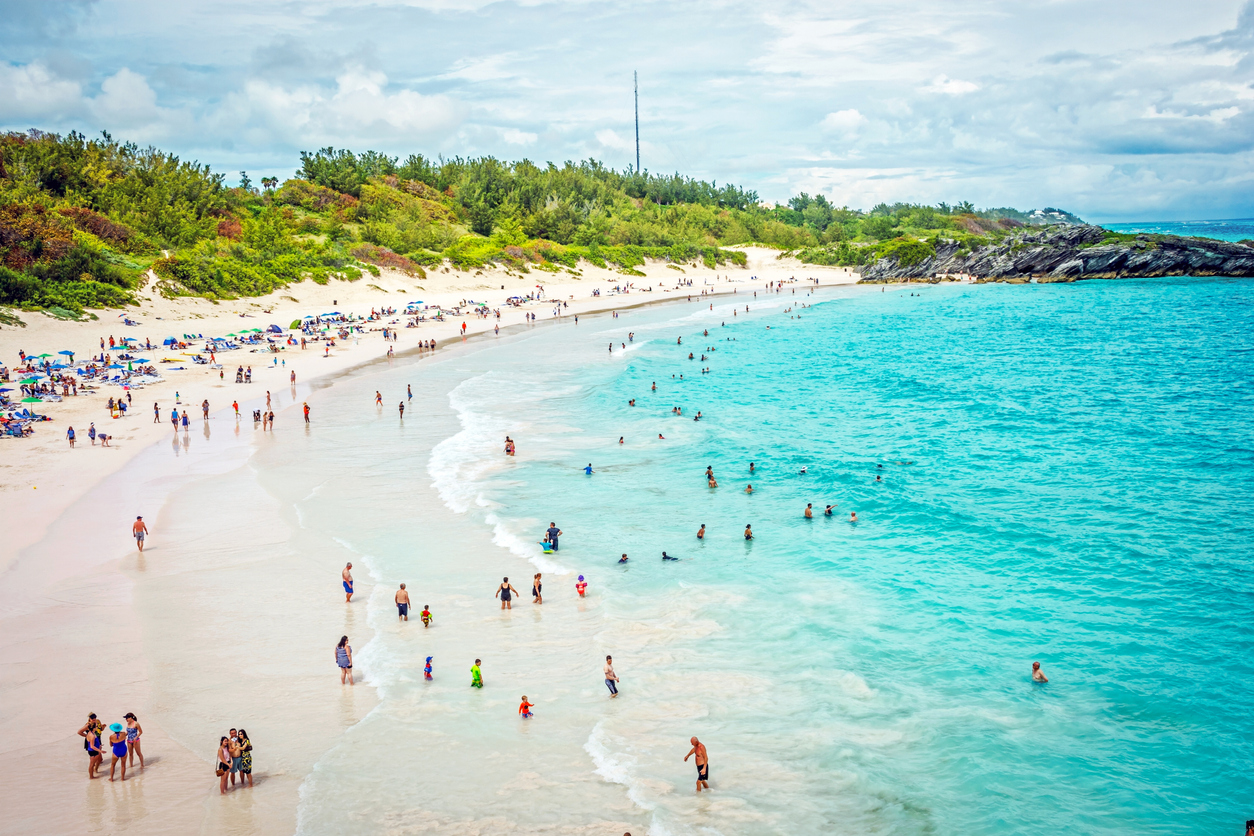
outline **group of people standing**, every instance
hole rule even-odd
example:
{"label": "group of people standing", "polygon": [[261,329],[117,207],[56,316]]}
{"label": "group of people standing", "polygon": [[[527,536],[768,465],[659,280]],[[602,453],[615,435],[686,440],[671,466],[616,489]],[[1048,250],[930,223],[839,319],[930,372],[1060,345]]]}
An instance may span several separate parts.
{"label": "group of people standing", "polygon": [[[107,739],[108,751],[111,757],[109,780],[113,782],[120,762],[120,780],[125,781],[128,766],[133,768],[135,756],[139,757],[141,770],[145,765],[140,741],[143,731],[135,715],[129,712],[124,715],[124,723],[114,722],[107,727],[108,735]],[[98,777],[96,773],[102,765],[105,752],[104,735],[107,729],[94,713],[89,713],[86,724],[77,732],[84,740],[84,748],[89,758],[89,780]]]}
{"label": "group of people standing", "polygon": [[228,778],[233,789],[236,784],[237,775],[241,789],[246,783],[249,788],[253,787],[252,766],[252,745],[246,731],[242,729],[230,729],[229,734],[221,737],[217,755],[215,774],[220,778],[220,794],[226,794]]}

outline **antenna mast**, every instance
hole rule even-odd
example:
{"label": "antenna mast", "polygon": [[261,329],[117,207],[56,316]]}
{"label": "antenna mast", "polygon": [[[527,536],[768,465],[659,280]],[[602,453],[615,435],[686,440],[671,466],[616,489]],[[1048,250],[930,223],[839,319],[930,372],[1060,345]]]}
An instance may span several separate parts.
{"label": "antenna mast", "polygon": [[633,71],[634,101],[635,99],[635,129],[636,151],[636,173],[640,174],[640,157],[639,134],[638,86],[638,76],[637,72]]}

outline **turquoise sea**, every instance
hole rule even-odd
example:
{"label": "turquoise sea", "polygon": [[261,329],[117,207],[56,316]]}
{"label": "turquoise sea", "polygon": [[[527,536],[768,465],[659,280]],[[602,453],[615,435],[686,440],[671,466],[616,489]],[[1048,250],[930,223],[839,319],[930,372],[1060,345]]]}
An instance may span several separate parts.
{"label": "turquoise sea", "polygon": [[[635,834],[890,833],[1237,833],[1251,809],[1254,618],[1254,282],[1189,278],[1024,286],[796,289],[674,304],[534,327],[343,381],[319,405],[313,432],[253,457],[262,484],[295,507],[308,542],[335,541],[369,569],[369,644],[357,648],[359,672],[379,689],[380,705],[321,760],[301,791],[300,832],[601,833],[625,823]],[[436,612],[436,628],[397,624],[391,598],[400,580]],[[687,740],[697,734],[710,749],[713,792],[695,797]],[[623,693],[611,702],[600,679],[604,654],[613,654]],[[491,595],[505,574],[523,595],[506,614]],[[537,542],[551,520],[563,530],[559,552],[544,556]],[[420,393],[401,422],[394,407],[409,383]],[[485,689],[467,688],[473,658],[484,659]],[[545,604],[530,603],[531,575],[543,571]],[[516,719],[520,694],[537,704],[535,720]],[[435,655],[435,682],[420,675],[425,656]],[[1040,661],[1050,683],[1031,682],[1031,662]],[[590,581],[587,600],[573,592],[577,572]],[[507,433],[519,445],[515,459],[501,454]]]}
{"label": "turquoise sea", "polygon": [[1148,233],[1203,237],[1229,241],[1254,240],[1254,217],[1244,219],[1210,220],[1163,222],[1142,222],[1111,224],[1104,224],[1107,229],[1127,233]]}

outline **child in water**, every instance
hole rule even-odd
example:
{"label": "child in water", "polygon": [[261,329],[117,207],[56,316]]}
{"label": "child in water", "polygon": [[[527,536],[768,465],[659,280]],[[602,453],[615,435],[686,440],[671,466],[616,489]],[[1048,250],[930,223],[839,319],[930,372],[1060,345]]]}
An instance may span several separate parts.
{"label": "child in water", "polygon": [[429,681],[433,680],[432,671],[432,661],[433,657],[427,656],[424,668],[424,676],[425,680]]}
{"label": "child in water", "polygon": [[519,707],[518,712],[523,719],[531,718],[533,714],[530,710],[533,706],[533,704],[529,703],[526,695],[523,695],[521,699],[521,703]]}
{"label": "child in water", "polygon": [[575,586],[578,594],[581,598],[585,596],[586,589],[588,585],[583,575],[579,575],[578,580]]}
{"label": "child in water", "polygon": [[483,687],[480,665],[481,663],[481,659],[476,659],[474,664],[471,669],[472,677],[472,687],[479,688]]}
{"label": "child in water", "polygon": [[429,610],[429,605],[425,605],[421,613],[421,620],[425,627],[429,627],[433,617]]}

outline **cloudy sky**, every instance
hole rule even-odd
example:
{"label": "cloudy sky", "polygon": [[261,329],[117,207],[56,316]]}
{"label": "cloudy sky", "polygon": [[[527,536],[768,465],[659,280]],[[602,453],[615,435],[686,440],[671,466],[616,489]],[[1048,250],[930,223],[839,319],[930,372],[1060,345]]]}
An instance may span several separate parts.
{"label": "cloudy sky", "polygon": [[181,2],[166,0],[0,0],[0,129],[98,132],[161,147],[229,174],[291,176],[301,150],[331,145],[396,154],[484,155],[558,162],[595,157],[618,169],[633,163],[632,70],[640,73],[642,161],[646,169],[740,183],[775,201],[806,190],[861,209],[882,201],[971,201],[980,206],[1062,207],[1096,221],[1254,217],[1254,0],[945,0],[772,3],[767,0],[695,0],[661,3],[444,0]]}

